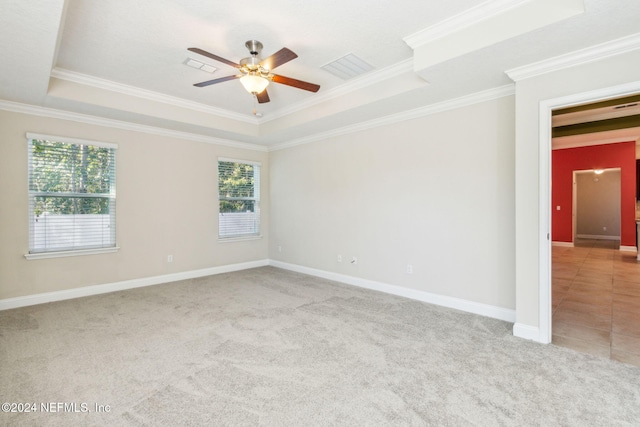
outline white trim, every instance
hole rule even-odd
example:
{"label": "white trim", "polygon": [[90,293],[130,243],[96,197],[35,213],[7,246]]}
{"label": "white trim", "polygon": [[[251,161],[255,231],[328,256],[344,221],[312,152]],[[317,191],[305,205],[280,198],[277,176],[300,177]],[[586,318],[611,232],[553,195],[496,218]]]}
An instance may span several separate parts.
{"label": "white trim", "polygon": [[109,119],[78,113],[25,104],[4,100],[0,100],[0,110],[4,110],[14,112],[64,120],[118,129],[140,132],[167,137],[212,144],[217,145],[263,152],[268,150],[266,146],[255,144],[235,141],[191,133],[160,128],[153,126],[143,125],[117,120]]}
{"label": "white trim", "polygon": [[247,164],[261,167],[262,166],[261,162],[243,159],[230,158],[224,157],[218,157],[218,162],[223,162],[238,163]]}
{"label": "white trim", "polygon": [[463,311],[509,322],[515,322],[515,310],[470,301],[426,292],[340,274],[272,260],[261,260],[163,275],[71,289],[37,294],[0,300],[0,311],[34,305],[138,288],[183,280],[261,267],[268,265],[368,289]]}
{"label": "white trim", "polygon": [[640,32],[632,35],[621,38],[558,56],[546,59],[542,61],[515,68],[505,71],[508,77],[515,82],[567,68],[603,59],[635,50],[640,48]]}
{"label": "white trim", "polygon": [[50,292],[5,299],[0,300],[0,310],[5,310],[34,305],[83,297],[149,286],[172,282],[206,276],[220,274],[265,266],[269,265],[269,260],[260,260],[203,269],[150,277],[105,284],[89,286],[54,292]]}
{"label": "white trim", "polygon": [[513,336],[545,344],[549,344],[551,341],[551,339],[545,339],[541,336],[540,329],[532,326],[519,323],[515,323],[513,327]]}
{"label": "white trim", "polygon": [[403,38],[406,44],[414,50],[422,45],[426,44],[443,37],[460,31],[470,26],[491,18],[530,1],[531,0],[489,0],[463,12],[437,23],[434,25]]}
{"label": "white trim", "polygon": [[552,333],[551,312],[551,276],[550,272],[551,256],[550,246],[546,237],[551,229],[551,154],[552,150],[551,119],[552,110],[558,108],[564,108],[588,102],[596,102],[606,99],[625,96],[640,92],[640,80],[620,85],[541,101],[539,107],[539,221],[539,308],[538,342],[551,342]]}
{"label": "white trim", "polygon": [[389,125],[425,116],[456,109],[475,104],[513,95],[515,94],[515,85],[511,84],[490,89],[453,99],[407,111],[359,123],[328,131],[315,134],[310,136],[270,146],[269,151],[275,151],[292,147],[306,144],[330,138],[367,130],[386,125]]}
{"label": "white trim", "polygon": [[619,249],[620,251],[625,252],[637,252],[637,247],[635,246],[623,246],[621,245]]}
{"label": "white trim", "polygon": [[[553,143],[555,146],[551,149],[555,151],[566,149],[598,145],[603,145],[627,142],[635,142],[637,145],[640,141],[640,136],[625,136],[613,138],[601,139],[587,139],[593,134],[584,134],[582,135],[576,135],[564,137],[553,138]],[[640,133],[640,128],[638,128],[638,132]],[[567,143],[566,141],[572,141]]]}
{"label": "white trim", "polygon": [[590,239],[597,240],[619,240],[622,238],[619,236],[599,235],[582,234],[578,234],[577,233],[576,238]]}
{"label": "white trim", "polygon": [[75,256],[80,256],[100,254],[113,253],[117,252],[121,247],[111,247],[107,248],[82,249],[80,250],[58,251],[46,252],[28,253],[23,256],[28,260],[55,258]]}
{"label": "white trim", "polygon": [[346,95],[355,91],[375,85],[383,81],[391,78],[395,78],[404,73],[413,72],[413,57],[377,71],[369,72],[359,77],[357,77],[333,89],[321,92],[302,101],[280,109],[261,119],[259,123],[261,124],[283,117],[324,102]]}
{"label": "white trim", "polygon": [[166,104],[214,115],[225,118],[258,125],[258,121],[255,117],[243,114],[231,112],[227,110],[167,95],[133,86],[127,85],[104,79],[60,68],[54,68],[51,73],[51,77],[87,86],[91,86],[100,89],[123,94]]}
{"label": "white trim", "polygon": [[406,72],[413,71],[413,57],[377,71],[368,73],[362,77],[354,79],[332,90],[323,92],[287,107],[278,110],[266,117],[260,119],[250,116],[175,97],[152,91],[146,90],[131,86],[64,69],[56,68],[52,70],[51,76],[55,78],[141,98],[215,115],[221,117],[258,125],[302,110],[321,103],[379,83],[384,80],[395,77]]}
{"label": "white trim", "polygon": [[407,298],[463,311],[509,322],[515,322],[515,310],[485,304],[476,302],[422,291],[351,276],[331,272],[283,262],[274,260],[270,260],[268,265],[284,269],[314,276],[346,284]]}
{"label": "white trim", "polygon": [[290,141],[268,147],[263,145],[241,142],[185,132],[172,130],[83,114],[3,100],[0,100],[0,110],[15,112],[88,124],[151,134],[167,137],[262,152],[274,151],[338,136],[413,119],[504,97],[515,95],[515,84],[509,84],[500,87],[494,88],[446,101],[364,122],[325,132],[318,133],[311,136]]}
{"label": "white trim", "polygon": [[[539,205],[539,248],[538,252],[539,260],[539,283],[546,282],[551,283],[551,237],[551,192],[540,190]],[[549,145],[539,144],[539,189],[551,189],[551,158],[552,124],[551,109],[545,110],[544,102],[539,105],[539,134],[541,139],[545,138],[549,141]],[[551,343],[552,314],[551,307],[552,299],[551,290],[550,286],[539,286],[539,315],[537,331],[538,335],[536,341],[544,343]],[[524,334],[523,338],[534,331],[528,329],[523,325],[519,325],[517,334]],[[546,115],[542,112],[546,110]]]}
{"label": "white trim", "polygon": [[563,247],[574,247],[574,243],[572,242],[566,242],[556,241],[552,241],[552,246]]}
{"label": "white trim", "polygon": [[118,144],[90,140],[58,136],[39,134],[35,133],[27,132],[25,137],[29,140],[50,140],[58,142],[61,142],[78,145],[89,145],[112,149],[118,149]]}

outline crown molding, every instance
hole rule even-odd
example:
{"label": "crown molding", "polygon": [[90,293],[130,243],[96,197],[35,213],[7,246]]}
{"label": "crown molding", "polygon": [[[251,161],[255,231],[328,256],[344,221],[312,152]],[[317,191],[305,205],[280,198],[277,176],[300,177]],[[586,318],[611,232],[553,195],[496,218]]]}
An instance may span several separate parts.
{"label": "crown molding", "polygon": [[256,118],[237,113],[232,113],[227,110],[209,106],[175,97],[168,96],[163,94],[138,88],[64,69],[56,68],[50,73],[52,77],[101,89],[120,93],[184,108],[215,115],[221,117],[258,125],[271,121],[353,92],[407,72],[413,72],[413,57],[375,72],[368,73],[338,87],[279,110],[262,118]]}
{"label": "crown molding", "polygon": [[83,114],[3,100],[0,100],[0,110],[33,115],[113,128],[140,132],[162,136],[199,142],[263,152],[284,149],[317,141],[400,122],[467,106],[482,102],[513,95],[515,94],[515,85],[510,84],[442,102],[399,113],[312,135],[307,137],[289,141],[269,147],[256,144],[246,143],[179,131],[175,131],[161,128]]}
{"label": "crown molding", "polygon": [[515,84],[509,84],[453,99],[407,111],[367,121],[302,138],[270,146],[268,151],[275,151],[309,143],[379,127],[434,114],[460,108],[478,103],[509,96],[515,95]]}
{"label": "crown molding", "polygon": [[527,65],[515,68],[505,71],[508,77],[515,82],[587,63],[604,59],[613,56],[629,52],[640,48],[640,33],[636,33],[628,36],[555,57]]}
{"label": "crown molding", "polygon": [[438,39],[457,32],[477,23],[501,14],[510,9],[515,8],[532,0],[489,0],[463,12],[404,38],[402,39],[414,50],[423,45]]}
{"label": "crown molding", "polygon": [[51,77],[75,83],[89,86],[105,90],[119,93],[144,99],[214,115],[225,118],[253,124],[258,124],[258,119],[243,114],[231,112],[227,110],[202,104],[144,89],[111,81],[64,69],[54,68],[51,73]]}
{"label": "crown molding", "polygon": [[589,140],[585,141],[573,140],[567,143],[561,142],[559,143],[555,142],[557,138],[553,139],[554,143],[558,144],[562,144],[552,148],[553,151],[572,148],[580,148],[588,146],[603,145],[628,142],[634,142],[637,146],[640,139],[640,136],[631,136],[629,137],[622,137],[605,139],[597,140]]}
{"label": "crown molding", "polygon": [[98,117],[84,114],[43,107],[3,100],[0,100],[0,110],[4,110],[14,112],[77,122],[87,124],[140,132],[161,136],[217,145],[251,150],[256,151],[266,152],[267,148],[261,145],[246,143],[202,135],[179,131],[170,130],[152,126],[139,124],[123,121]]}
{"label": "crown molding", "polygon": [[377,71],[368,73],[354,79],[333,89],[313,96],[305,100],[279,110],[260,120],[260,124],[268,122],[297,112],[313,106],[353,92],[379,83],[386,80],[408,72],[413,72],[413,58],[410,58]]}
{"label": "crown molding", "polygon": [[621,129],[608,131],[552,138],[552,150],[556,150],[586,146],[599,145],[627,142],[634,142],[637,146],[640,142],[640,127]]}

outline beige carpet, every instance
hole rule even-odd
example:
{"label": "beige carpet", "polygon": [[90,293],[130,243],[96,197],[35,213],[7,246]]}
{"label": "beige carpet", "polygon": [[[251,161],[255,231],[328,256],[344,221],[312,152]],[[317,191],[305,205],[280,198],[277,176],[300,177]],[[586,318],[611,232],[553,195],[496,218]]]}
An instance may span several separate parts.
{"label": "beige carpet", "polygon": [[[0,401],[37,404],[36,413],[0,413],[0,425],[218,425],[222,426],[251,425],[297,426],[321,425],[370,426],[408,425],[549,426],[640,425],[640,368],[552,346],[540,345],[512,337],[512,324],[267,267],[98,296],[0,312]],[[95,412],[95,405],[109,405],[109,412]],[[59,412],[42,412],[52,407]]]}

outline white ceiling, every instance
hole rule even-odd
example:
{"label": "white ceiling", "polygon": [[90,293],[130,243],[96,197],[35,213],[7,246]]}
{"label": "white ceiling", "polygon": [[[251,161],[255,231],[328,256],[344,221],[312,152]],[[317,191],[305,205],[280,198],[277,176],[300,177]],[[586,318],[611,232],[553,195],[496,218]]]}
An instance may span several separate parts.
{"label": "white ceiling", "polygon": [[[639,0],[371,0],[282,0],[233,2],[209,0],[140,0],[132,1],[50,0],[44,1],[0,0],[0,99],[13,102],[83,114],[239,142],[271,146],[414,109],[512,83],[504,71],[638,33]],[[252,38],[264,43],[263,58],[286,46],[298,54],[296,59],[277,68],[276,73],[322,85],[316,94],[273,83],[268,88],[271,103],[257,105],[262,117],[253,116],[254,101],[237,80],[202,88],[193,87],[194,83],[234,74],[234,68],[186,51],[190,47],[198,47],[235,62],[249,55],[243,43]],[[351,52],[374,66],[373,72],[345,81],[322,70],[322,66]],[[451,56],[427,66],[420,66],[414,39],[446,29],[457,37],[455,49],[440,32],[425,43],[420,55],[445,51]],[[473,26],[468,17],[489,22],[495,18],[509,21],[510,28],[501,32],[498,24],[488,27],[489,40],[483,46],[462,31]],[[532,13],[525,19],[508,14],[535,2],[550,10],[538,24]],[[218,68],[213,75],[184,65],[186,58],[201,60]],[[553,10],[553,6],[561,5],[566,8],[585,5],[582,13]]]}

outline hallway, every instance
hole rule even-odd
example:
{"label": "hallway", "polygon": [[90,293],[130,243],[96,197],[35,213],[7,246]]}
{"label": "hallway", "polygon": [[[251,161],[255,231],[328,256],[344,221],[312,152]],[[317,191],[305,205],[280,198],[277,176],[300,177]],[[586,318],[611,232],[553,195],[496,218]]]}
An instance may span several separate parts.
{"label": "hallway", "polygon": [[552,251],[552,343],[561,346],[631,364],[640,366],[640,262],[637,261],[635,252],[620,252],[618,241],[577,239],[574,247],[553,246]]}

